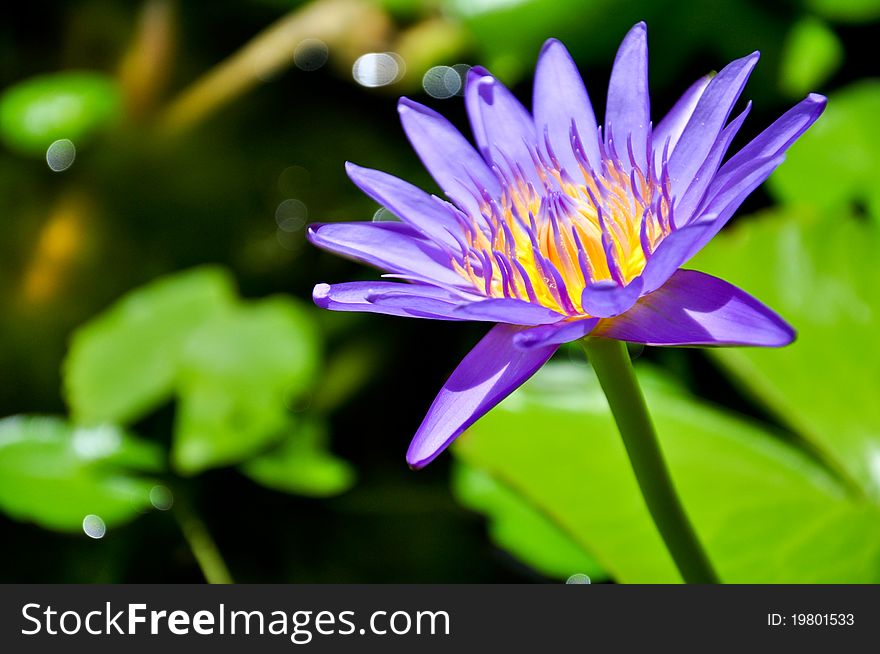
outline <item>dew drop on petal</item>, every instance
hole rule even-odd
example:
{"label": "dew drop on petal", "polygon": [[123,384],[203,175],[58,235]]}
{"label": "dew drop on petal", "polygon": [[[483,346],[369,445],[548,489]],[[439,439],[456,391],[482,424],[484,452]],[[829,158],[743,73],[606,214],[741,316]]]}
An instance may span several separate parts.
{"label": "dew drop on petal", "polygon": [[75,160],[76,156],[76,149],[74,143],[69,139],[60,139],[53,142],[48,148],[46,154],[46,160],[50,169],[55,172],[62,172],[71,167]]}
{"label": "dew drop on petal", "polygon": [[96,539],[102,539],[106,533],[106,526],[103,520],[98,515],[90,514],[84,517],[82,525],[84,533],[91,538]]}

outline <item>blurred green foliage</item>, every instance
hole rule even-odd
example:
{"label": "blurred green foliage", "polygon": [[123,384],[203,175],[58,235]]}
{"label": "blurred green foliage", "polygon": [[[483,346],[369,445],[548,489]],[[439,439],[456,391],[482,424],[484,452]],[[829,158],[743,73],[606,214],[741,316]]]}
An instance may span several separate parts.
{"label": "blurred green foliage", "polygon": [[[0,536],[11,549],[0,579],[106,581],[191,579],[194,567],[170,518],[149,511],[175,502],[204,515],[238,579],[258,581],[504,581],[588,574],[593,581],[673,581],[678,578],[645,509],[590,367],[557,360],[472,429],[452,452],[417,477],[403,467],[404,446],[442,380],[480,329],[370,316],[324,315],[304,300],[313,284],[375,274],[304,246],[304,215],[278,217],[277,207],[291,198],[306,207],[309,220],[364,220],[378,209],[346,181],[341,162],[352,159],[434,189],[396,124],[395,96],[420,94],[422,75],[431,64],[485,64],[526,98],[539,45],[550,36],[566,41],[581,68],[600,118],[608,74],[620,36],[638,19],[650,24],[652,110],[656,121],[693,79],[757,48],[763,57],[744,95],[756,101],[744,132],[751,136],[807,91],[829,92],[829,108],[767,184],[774,201],[758,192],[735,221],[691,265],[732,281],[779,311],[799,329],[798,342],[783,350],[645,351],[639,372],[686,506],[726,582],[880,582],[879,379],[880,280],[873,262],[880,214],[880,95],[874,61],[878,0],[801,0],[776,6],[755,1],[383,0],[342,33],[302,33],[328,42],[329,64],[317,72],[294,69],[296,38],[281,59],[292,69],[264,71],[248,62],[214,100],[200,82],[277,20],[296,22],[310,10],[343,11],[346,2],[282,0],[217,4],[67,0],[48,14],[37,6],[23,6],[0,30],[0,211],[7,229],[0,245],[0,361],[6,382],[0,389],[0,420],[0,509],[16,522],[0,521]],[[399,51],[405,59],[399,81],[377,90],[358,87],[351,77],[352,62],[366,51]],[[76,166],[57,174],[39,160],[58,138],[75,142]],[[419,98],[454,118],[463,125],[462,99]],[[84,517],[97,515],[110,530],[101,541],[84,538]],[[188,101],[199,118],[190,124],[171,120]]]}
{"label": "blurred green foliage", "polygon": [[64,138],[80,142],[121,118],[122,101],[118,83],[112,78],[99,73],[83,72],[67,72],[34,77],[6,89],[0,97],[0,136],[7,146],[25,154],[43,155],[50,144],[56,140]]}
{"label": "blurred green foliage", "polygon": [[877,183],[877,174],[880,169],[880,125],[876,120],[880,107],[880,81],[870,79],[860,81],[831,94],[828,107],[821,120],[792,147],[786,162],[769,182],[771,188],[782,202],[798,205],[812,205],[823,211],[834,211],[842,206],[865,205],[870,220],[880,219],[880,187]]}
{"label": "blurred green foliage", "polygon": [[880,1],[876,0],[807,0],[807,5],[814,11],[831,19],[856,23],[872,21],[880,18]]}
{"label": "blurred green foliage", "polygon": [[126,474],[125,467],[156,472],[164,464],[162,450],[120,431],[176,397],[177,403],[170,459],[177,473],[190,476],[207,468],[242,463],[242,470],[252,479],[278,491],[314,496],[338,495],[355,481],[351,466],[331,454],[318,417],[294,418],[290,408],[316,385],[321,344],[312,315],[295,299],[280,296],[255,302],[238,301],[231,277],[219,268],[201,268],[159,280],[134,291],[75,332],[64,368],[65,385],[75,428],[56,418],[9,417],[0,429],[0,446],[6,471],[0,499],[8,513],[58,529],[79,530],[86,513],[114,525],[150,507],[149,492],[154,484]]}
{"label": "blurred green foliage", "polygon": [[813,18],[805,18],[794,25],[787,36],[779,75],[780,87],[791,96],[798,99],[808,93],[821,89],[821,85],[828,79],[841,64],[843,59],[843,46],[833,30],[821,21]]}
{"label": "blurred green foliage", "polygon": [[70,531],[81,531],[84,516],[97,515],[110,527],[126,521],[151,508],[149,495],[156,482],[143,477],[139,473],[160,473],[163,466],[161,450],[158,446],[132,436],[113,426],[74,427],[56,417],[10,417],[0,421],[0,508],[20,520],[30,520],[48,528]]}

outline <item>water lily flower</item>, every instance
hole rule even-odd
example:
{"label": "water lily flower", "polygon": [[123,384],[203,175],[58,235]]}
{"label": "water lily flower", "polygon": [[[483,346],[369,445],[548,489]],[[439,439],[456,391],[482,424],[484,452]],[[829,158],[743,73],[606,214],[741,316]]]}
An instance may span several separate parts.
{"label": "water lily flower", "polygon": [[627,33],[616,56],[609,84],[604,125],[599,126],[576,65],[560,41],[550,39],[543,47],[536,68],[532,114],[488,71],[477,66],[468,72],[464,97],[476,148],[437,112],[404,97],[398,104],[403,127],[414,149],[448,199],[441,199],[387,173],[347,164],[348,175],[366,194],[400,218],[401,222],[328,223],[310,226],[309,237],[314,245],[385,270],[385,280],[316,285],[313,300],[322,308],[432,319],[497,323],[458,366],[435,399],[408,450],[407,461],[416,469],[429,463],[464,430],[523,383],[549,359],[560,344],[591,336],[660,346],[715,345],[783,346],[794,340],[794,331],[779,315],[743,291],[720,279],[680,267],[717,234],[744,200],[783,161],[786,149],[822,114],[826,98],[812,93],[725,162],[728,147],[746,118],[750,105],[730,121],[729,117],[759,56],[757,51],[694,83],[656,126],[650,116],[646,26],[641,22]]}

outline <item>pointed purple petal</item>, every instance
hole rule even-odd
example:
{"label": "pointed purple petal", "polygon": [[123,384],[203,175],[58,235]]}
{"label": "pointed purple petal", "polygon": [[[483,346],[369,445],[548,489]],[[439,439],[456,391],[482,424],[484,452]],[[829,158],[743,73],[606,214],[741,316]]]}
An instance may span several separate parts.
{"label": "pointed purple petal", "polygon": [[649,293],[662,286],[675,271],[692,257],[718,233],[750,193],[761,184],[784,159],[783,154],[774,158],[752,161],[741,170],[742,177],[713,199],[709,207],[698,219],[683,227],[678,229],[662,241],[647,263],[642,275],[644,282],[643,293]]}
{"label": "pointed purple petal", "polygon": [[662,288],[644,297],[631,309],[621,316],[601,321],[592,335],[652,345],[673,346],[697,345],[702,346],[725,345],[738,345],[776,347],[787,345],[795,339],[795,331],[779,315],[745,292],[722,280],[703,273],[687,270],[678,270]]}
{"label": "pointed purple petal", "polygon": [[679,197],[689,185],[717,140],[759,57],[759,53],[755,52],[749,56],[736,60],[728,65],[711,80],[702,95],[674,151],[670,157],[668,166],[672,187],[672,195]]}
{"label": "pointed purple petal", "polygon": [[428,464],[468,427],[500,402],[529,378],[552,356],[558,346],[523,350],[515,347],[512,340],[522,329],[508,325],[496,325],[462,361],[447,381],[434,401],[411,443],[407,455],[407,462],[414,468],[420,468]]}
{"label": "pointed purple petal", "polygon": [[653,130],[653,143],[655,158],[655,166],[659,169],[662,163],[663,149],[669,141],[668,152],[672,154],[682,134],[687,123],[692,115],[699,100],[712,78],[712,75],[706,75],[690,86],[672,108]]}
{"label": "pointed purple petal", "polygon": [[582,296],[582,306],[585,313],[595,317],[604,318],[618,315],[629,309],[638,299],[642,290],[643,282],[641,277],[637,277],[626,286],[621,286],[611,280],[604,280],[588,285],[584,290]]}
{"label": "pointed purple petal", "polygon": [[456,209],[451,205],[400,179],[381,171],[361,167],[349,162],[346,166],[346,171],[352,181],[371,198],[427,237],[457,250],[459,245],[450,232],[459,232],[461,228],[453,214]]}
{"label": "pointed purple petal", "polygon": [[539,326],[522,331],[513,338],[515,346],[522,349],[531,349],[545,347],[551,345],[557,345],[574,341],[588,335],[599,321],[598,317],[565,321],[548,325]]}
{"label": "pointed purple petal", "polygon": [[478,206],[473,197],[471,178],[488,191],[495,198],[501,193],[497,179],[481,156],[456,128],[438,113],[405,97],[399,101],[398,108],[404,129],[413,147],[427,169],[447,195],[473,215],[478,215]]}
{"label": "pointed purple petal", "polygon": [[747,166],[758,159],[773,158],[785,152],[821,115],[827,103],[827,98],[818,94],[811,94],[784,114],[724,164],[718,172],[708,194],[716,193],[729,184],[731,180],[743,175]]}
{"label": "pointed purple petal", "polygon": [[613,137],[615,147],[619,154],[627,151],[627,140],[631,139],[632,148],[637,163],[642,170],[646,169],[645,155],[650,119],[650,100],[648,86],[648,68],[647,29],[644,22],[640,22],[627,33],[618,51],[613,67],[609,84],[605,122],[605,134],[606,144]]}
{"label": "pointed purple petal", "polygon": [[533,183],[541,183],[536,173],[531,153],[537,142],[534,122],[530,114],[505,86],[492,76],[483,76],[476,83],[476,93],[488,150],[492,161],[505,169],[507,162],[519,165]]}
{"label": "pointed purple petal", "polygon": [[688,223],[693,217],[705,195],[731,142],[736,135],[749,112],[751,107],[750,101],[745,110],[724,128],[703,163],[698,170],[695,177],[681,197],[675,204],[673,213],[676,226],[681,226]]}
{"label": "pointed purple petal", "polygon": [[464,304],[456,310],[456,315],[471,319],[483,320],[528,326],[555,323],[565,319],[564,315],[543,306],[516,299],[494,298],[468,304]]}
{"label": "pointed purple petal", "polygon": [[478,84],[483,78],[490,78],[491,74],[484,68],[480,66],[475,66],[468,70],[465,85],[465,92],[464,96],[466,109],[474,137],[480,152],[485,160],[491,161],[488,141],[480,104]]}
{"label": "pointed purple petal", "polygon": [[555,39],[550,39],[544,45],[538,60],[535,76],[533,98],[534,119],[539,141],[543,138],[546,128],[553,151],[570,175],[578,170],[578,164],[570,144],[570,126],[574,121],[588,160],[593,167],[598,167],[600,163],[597,122],[588,94],[575,63],[562,43]]}
{"label": "pointed purple petal", "polygon": [[310,225],[307,234],[308,239],[317,247],[369,264],[389,273],[401,273],[418,280],[445,286],[462,287],[468,286],[465,280],[451,268],[451,256],[439,247],[423,238],[411,227],[402,223],[383,223],[355,222],[351,223],[331,223]]}
{"label": "pointed purple petal", "polygon": [[[454,316],[454,310],[463,300],[446,290],[421,284],[410,284],[394,282],[370,281],[368,282],[348,282],[334,285],[320,284],[316,285],[313,292],[313,300],[318,307],[334,311],[375,313],[398,316],[438,319],[443,320],[462,320]],[[389,302],[383,301],[383,297],[406,298],[406,301]]]}

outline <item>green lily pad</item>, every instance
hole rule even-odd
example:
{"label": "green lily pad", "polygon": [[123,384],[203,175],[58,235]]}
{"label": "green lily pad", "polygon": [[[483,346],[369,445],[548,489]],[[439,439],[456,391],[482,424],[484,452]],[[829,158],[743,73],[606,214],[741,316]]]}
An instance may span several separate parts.
{"label": "green lily pad", "polygon": [[877,464],[880,447],[880,351],[876,344],[880,321],[880,269],[874,264],[880,241],[876,226],[840,209],[833,211],[802,205],[768,212],[737,225],[707,246],[693,266],[727,279],[774,308],[799,331],[795,343],[778,351],[753,348],[712,350],[712,354],[756,400],[769,407],[800,436],[869,495],[880,499],[880,469]]}
{"label": "green lily pad", "polygon": [[[691,398],[643,365],[638,371],[672,474],[687,511],[723,581],[734,583],[773,583],[876,582],[880,577],[880,566],[876,554],[880,545],[880,514],[876,505],[852,500],[832,475],[795,447],[786,444],[763,427]],[[453,449],[457,456],[512,489],[557,524],[615,580],[628,583],[667,583],[681,580],[649,516],[599,385],[589,366],[572,364],[550,364],[461,437]]]}
{"label": "green lily pad", "polygon": [[178,402],[171,458],[179,472],[190,475],[210,467],[235,464],[258,453],[284,435],[292,405],[310,393],[319,366],[319,336],[310,312],[297,300],[279,297],[253,303],[238,301],[229,273],[217,268],[202,268],[166,277],[134,291],[76,332],[64,368],[64,386],[73,417],[78,424],[130,424],[175,398]]}
{"label": "green lily pad", "polygon": [[129,435],[114,426],[73,427],[60,418],[48,417],[15,416],[0,420],[0,509],[15,519],[35,522],[44,528],[82,533],[87,515],[94,524],[112,527],[123,523],[151,508],[149,493],[156,483],[139,474],[160,472],[162,465],[162,451],[154,445]]}
{"label": "green lily pad", "polygon": [[466,507],[484,513],[489,520],[489,530],[492,540],[527,565],[547,576],[565,580],[576,574],[585,574],[593,581],[605,581],[608,577],[593,556],[589,554],[560,527],[549,520],[547,515],[529,504],[524,497],[493,478],[488,472],[459,462],[454,468],[453,489],[458,500]]}
{"label": "green lily pad", "polygon": [[314,419],[293,425],[288,435],[269,451],[248,461],[241,466],[241,470],[256,482],[277,491],[313,497],[325,497],[339,494],[349,489],[355,481],[354,469],[348,463],[332,454],[327,447],[328,440],[326,426]]}
{"label": "green lily pad", "polygon": [[213,317],[192,333],[182,354],[178,384],[179,402],[172,456],[175,467],[184,474],[191,474],[209,467],[236,463],[259,451],[281,436],[289,415],[288,404],[295,401],[311,387],[318,369],[318,337],[310,316],[299,304],[290,299],[278,297],[242,306]]}
{"label": "green lily pad", "polygon": [[158,280],[128,294],[106,311],[75,332],[63,368],[66,397],[74,420],[82,424],[108,422],[128,425],[170,399],[175,388],[184,346],[195,330],[210,317],[230,309],[235,297],[232,281],[221,269],[201,268]]}
{"label": "green lily pad", "polygon": [[117,83],[110,77],[96,72],[73,71],[33,77],[7,88],[0,99],[0,136],[9,147],[24,154],[44,155],[50,144],[59,139],[69,139],[76,144],[120,118],[122,109],[121,94]]}

